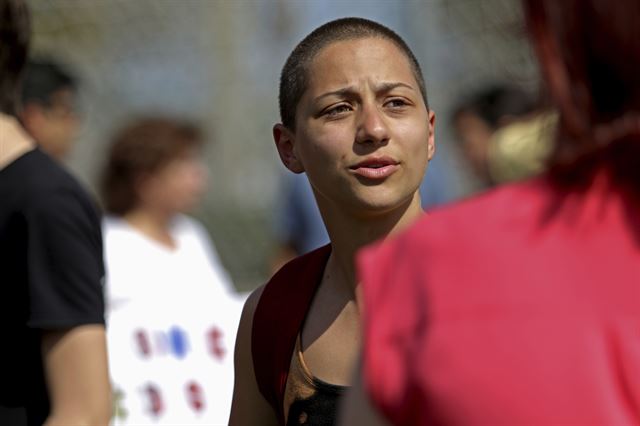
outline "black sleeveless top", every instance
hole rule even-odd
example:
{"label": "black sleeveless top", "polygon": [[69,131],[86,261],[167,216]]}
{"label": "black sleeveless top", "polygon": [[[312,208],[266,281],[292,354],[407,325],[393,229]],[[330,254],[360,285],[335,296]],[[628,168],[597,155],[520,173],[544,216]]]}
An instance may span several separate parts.
{"label": "black sleeveless top", "polygon": [[330,426],[335,424],[338,404],[340,399],[348,387],[328,383],[314,377],[305,363],[301,346],[300,335],[298,335],[294,353],[292,357],[284,397],[284,411],[287,426],[305,425],[316,426]]}

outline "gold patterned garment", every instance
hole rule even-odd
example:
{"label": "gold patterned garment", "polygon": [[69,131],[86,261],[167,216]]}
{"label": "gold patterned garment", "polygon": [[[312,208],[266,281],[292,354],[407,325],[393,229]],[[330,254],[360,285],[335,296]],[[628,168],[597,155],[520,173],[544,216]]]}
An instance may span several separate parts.
{"label": "gold patterned garment", "polygon": [[335,425],[338,401],[345,392],[347,387],[327,383],[313,376],[305,363],[301,347],[300,333],[298,335],[294,353],[292,357],[284,397],[284,407],[286,426],[300,425],[321,426]]}

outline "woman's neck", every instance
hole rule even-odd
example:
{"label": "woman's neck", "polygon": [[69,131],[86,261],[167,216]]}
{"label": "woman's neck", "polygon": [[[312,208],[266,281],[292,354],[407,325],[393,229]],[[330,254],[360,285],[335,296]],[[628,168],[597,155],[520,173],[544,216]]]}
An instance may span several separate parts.
{"label": "woman's neck", "polygon": [[137,207],[124,215],[123,219],[133,227],[149,238],[163,245],[172,249],[176,249],[176,243],[170,233],[170,225],[174,215],[165,212],[143,207]]}
{"label": "woman's neck", "polygon": [[357,285],[355,262],[355,256],[357,251],[366,245],[394,234],[407,227],[423,214],[419,193],[416,191],[411,199],[394,210],[367,217],[357,217],[347,214],[342,210],[320,200],[319,205],[332,245],[332,252],[326,267],[333,277],[337,285],[346,289],[355,296],[355,289]]}

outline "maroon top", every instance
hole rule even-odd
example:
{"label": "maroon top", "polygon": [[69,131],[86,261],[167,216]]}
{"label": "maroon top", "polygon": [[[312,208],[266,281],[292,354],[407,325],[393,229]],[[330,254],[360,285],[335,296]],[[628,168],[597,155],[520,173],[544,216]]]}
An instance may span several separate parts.
{"label": "maroon top", "polygon": [[331,245],[326,245],[291,261],[281,268],[271,279],[264,288],[254,314],[252,329],[252,355],[255,375],[260,392],[275,410],[280,424],[284,425],[284,396],[291,360],[294,350],[297,336],[300,331],[316,290],[321,282],[324,270],[331,251]]}
{"label": "maroon top", "polygon": [[640,204],[610,181],[607,173],[601,171],[586,190],[570,192],[558,189],[546,178],[510,185],[446,208],[424,218],[402,235],[384,244],[365,249],[359,258],[359,271],[364,289],[365,311],[364,382],[369,395],[381,412],[395,424],[427,425],[640,425]]}

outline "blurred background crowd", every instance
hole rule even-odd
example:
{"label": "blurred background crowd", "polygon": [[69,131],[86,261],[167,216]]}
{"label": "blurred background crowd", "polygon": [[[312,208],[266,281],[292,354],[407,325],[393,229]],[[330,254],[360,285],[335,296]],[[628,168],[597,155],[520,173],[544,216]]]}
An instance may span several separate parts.
{"label": "blurred background crowd", "polygon": [[279,121],[277,93],[280,69],[292,49],[309,31],[334,18],[353,16],[371,19],[391,28],[406,40],[422,65],[430,105],[436,113],[436,153],[420,191],[426,211],[503,183],[540,173],[557,118],[539,95],[540,78],[525,32],[520,0],[89,0],[27,0],[34,21],[30,59],[22,82],[19,120],[44,151],[63,164],[89,189],[104,211],[103,234],[106,271],[105,294],[115,425],[161,422],[165,424],[224,424],[228,418],[233,380],[233,347],[242,305],[248,292],[263,284],[285,261],[325,244],[328,238],[306,176],[289,173],[282,165],[272,140],[272,125]]}
{"label": "blurred background crowd", "polygon": [[322,244],[326,237],[305,178],[287,173],[278,158],[271,136],[271,126],[278,121],[277,86],[280,69],[292,47],[310,30],[331,19],[350,15],[372,19],[392,28],[407,40],[423,66],[430,102],[437,115],[436,134],[437,152],[422,190],[424,207],[428,209],[506,181],[538,172],[545,145],[529,143],[553,125],[554,115],[539,112],[544,100],[538,99],[539,76],[524,32],[518,0],[410,0],[406,1],[368,0],[343,1],[333,0],[181,0],[30,0],[34,34],[31,62],[23,88],[24,124],[44,148],[67,164],[105,206],[109,205],[104,187],[105,175],[117,173],[112,164],[116,144],[127,131],[146,125],[189,127],[188,139],[197,141],[197,150],[187,151],[196,164],[168,194],[172,197],[185,196],[173,207],[175,214],[190,213],[205,226],[195,232],[212,236],[211,247],[221,287],[233,286],[242,293],[261,285],[284,260]]}

